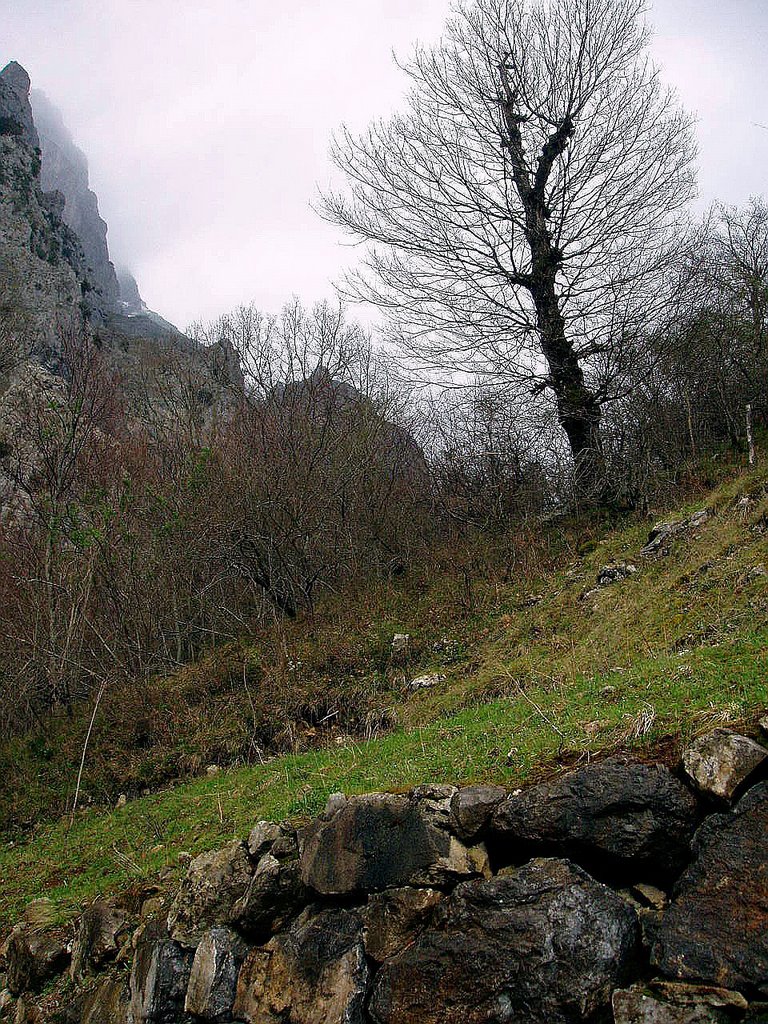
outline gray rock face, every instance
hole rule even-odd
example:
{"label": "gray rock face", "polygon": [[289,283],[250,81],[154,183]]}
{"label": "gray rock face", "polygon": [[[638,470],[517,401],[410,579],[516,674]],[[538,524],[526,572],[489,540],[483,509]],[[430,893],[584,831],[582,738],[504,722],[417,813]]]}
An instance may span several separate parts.
{"label": "gray rock face", "polygon": [[98,304],[103,312],[118,311],[119,287],[114,267],[110,261],[107,243],[107,225],[99,213],[97,195],[90,189],[87,157],[75,144],[65,125],[61,114],[44,93],[33,89],[31,99],[35,124],[39,134],[42,157],[41,172],[41,185],[45,192],[58,191],[64,196],[63,221],[74,231],[82,245],[90,278],[98,293]]}
{"label": "gray rock face", "polygon": [[752,789],[730,813],[709,816],[697,832],[693,842],[694,860],[679,882],[669,909],[664,916],[653,952],[653,961],[667,976],[698,981],[768,996],[768,862],[766,840],[768,836],[768,783],[764,782]]}
{"label": "gray rock face", "polygon": [[222,849],[202,854],[192,861],[168,916],[168,928],[172,938],[186,945],[195,946],[209,927],[230,922],[235,904],[244,894],[253,876],[253,866],[249,858],[246,845],[236,840]]}
{"label": "gray rock face", "polygon": [[16,135],[34,149],[39,146],[39,138],[35,126],[29,101],[31,80],[24,68],[15,61],[11,61],[0,73],[0,135]]}
{"label": "gray rock face", "polygon": [[376,978],[368,1013],[379,1024],[479,1024],[491,1021],[501,1024],[524,1021],[528,1024],[568,1024],[605,1019],[612,989],[628,978],[638,951],[638,926],[634,912],[620,897],[565,860],[535,860],[513,873],[484,882],[463,882],[445,902],[439,925],[424,932],[411,947],[383,965]]}
{"label": "gray rock face", "polygon": [[247,956],[240,973],[233,1013],[236,1020],[257,1024],[362,1024],[365,1019],[363,1006],[368,978],[360,917],[346,910],[318,910],[309,908],[292,926],[288,932],[274,937],[266,946],[254,950]]}
{"label": "gray rock face", "polygon": [[73,979],[79,978],[100,968],[110,960],[115,958],[124,941],[128,936],[128,914],[125,908],[104,900],[98,900],[85,909],[80,919],[78,934],[73,948],[71,970]]}
{"label": "gray rock face", "polygon": [[741,994],[714,987],[660,983],[654,983],[650,990],[643,986],[635,986],[629,989],[615,991],[612,1000],[615,1024],[727,1024],[735,1019],[740,1019],[747,1008],[747,1003]]}
{"label": "gray rock face", "polygon": [[251,936],[263,938],[283,927],[309,900],[309,892],[302,880],[298,860],[280,861],[270,851],[261,857],[255,872],[241,898],[236,901],[230,917],[240,929]]}
{"label": "gray rock face", "polygon": [[280,837],[281,833],[279,824],[267,821],[259,821],[250,832],[247,844],[249,853],[252,858],[257,861],[266,853],[270,850],[275,841]]}
{"label": "gray rock face", "polygon": [[105,978],[85,998],[82,1009],[81,1024],[135,1024],[131,1009],[131,998],[129,980],[123,972]]}
{"label": "gray rock face", "polygon": [[136,941],[136,948],[130,977],[131,1013],[134,1024],[180,1024],[187,1019],[183,1011],[185,997],[191,969],[193,954],[171,939],[162,923],[152,922],[143,927]]}
{"label": "gray rock face", "polygon": [[508,795],[502,787],[490,785],[474,785],[460,788],[452,798],[450,805],[458,836],[465,840],[471,840],[487,826],[497,808]]}
{"label": "gray rock face", "polygon": [[617,875],[635,880],[672,880],[688,861],[690,842],[698,821],[697,803],[690,791],[660,765],[649,766],[613,760],[586,767],[552,782],[529,787],[517,795],[510,795],[495,811],[492,827],[497,837],[499,855],[510,860],[521,860],[532,853],[550,853],[567,856],[602,877]]}
{"label": "gray rock face", "polygon": [[70,955],[68,951],[66,942],[61,933],[55,930],[39,929],[27,923],[21,923],[14,927],[9,937],[6,950],[7,970],[7,988],[15,995],[41,988],[48,980],[63,970],[68,964]]}
{"label": "gray rock face", "polygon": [[115,268],[119,292],[119,300],[121,311],[129,315],[137,315],[147,311],[147,307],[140,294],[137,282],[130,270],[123,266],[118,264]]}
{"label": "gray rock face", "polygon": [[372,959],[381,962],[395,955],[411,944],[432,920],[435,910],[444,896],[436,890],[403,888],[389,890],[372,896],[365,907],[359,911],[364,927],[364,939],[366,952]]}
{"label": "gray rock face", "polygon": [[232,1020],[231,1009],[234,1001],[239,970],[247,951],[247,946],[236,934],[227,928],[218,927],[206,932],[195,952],[185,1002],[185,1010],[197,1018],[218,1024]]}
{"label": "gray rock face", "polygon": [[373,793],[369,796],[350,799],[327,821],[319,820],[310,827],[304,837],[301,858],[301,874],[306,885],[324,895],[340,895],[363,891],[370,892],[406,885],[425,886],[450,884],[466,878],[479,876],[487,872],[487,854],[483,846],[469,848],[447,832],[431,823],[429,818],[437,809],[423,810],[417,799]]}
{"label": "gray rock face", "polygon": [[724,729],[718,729],[696,738],[683,754],[683,768],[693,783],[703,794],[729,802],[737,791],[768,758],[768,750],[749,738]]}

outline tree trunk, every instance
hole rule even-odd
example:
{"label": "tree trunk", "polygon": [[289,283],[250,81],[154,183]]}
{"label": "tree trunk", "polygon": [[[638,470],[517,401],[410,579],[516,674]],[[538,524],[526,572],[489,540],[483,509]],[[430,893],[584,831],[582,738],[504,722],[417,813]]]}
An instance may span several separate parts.
{"label": "tree trunk", "polygon": [[549,383],[556,397],[558,420],[566,435],[573,460],[577,498],[580,503],[601,504],[607,500],[607,482],[600,434],[601,406],[585,383],[583,372],[572,344],[567,337],[557,291],[556,276],[560,261],[560,255],[553,243],[546,221],[546,211],[543,202],[530,195],[526,233],[532,255],[532,270],[529,287],[536,311],[541,348],[549,369]]}
{"label": "tree trunk", "polygon": [[756,462],[756,456],[753,431],[753,426],[752,403],[746,403],[746,435],[748,451],[748,463],[750,467],[754,466]]}
{"label": "tree trunk", "polygon": [[557,289],[557,274],[564,257],[554,242],[548,224],[550,214],[546,199],[547,182],[554,163],[565,151],[575,131],[570,115],[564,115],[542,147],[535,169],[528,162],[520,131],[521,118],[516,111],[517,94],[510,86],[506,69],[502,63],[500,71],[503,94],[501,105],[507,134],[505,145],[510,155],[513,180],[525,213],[525,235],[531,256],[530,274],[519,275],[518,282],[529,290],[535,306],[541,349],[549,370],[548,383],[556,396],[558,420],[566,435],[573,459],[577,499],[581,504],[602,504],[608,499],[607,484],[600,432],[601,409],[599,401],[586,385],[582,369],[573,346],[567,337]]}

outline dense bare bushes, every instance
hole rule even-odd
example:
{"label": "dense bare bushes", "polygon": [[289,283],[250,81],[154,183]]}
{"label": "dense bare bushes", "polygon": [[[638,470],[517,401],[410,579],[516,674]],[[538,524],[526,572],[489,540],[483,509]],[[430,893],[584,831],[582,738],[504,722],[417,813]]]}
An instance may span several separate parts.
{"label": "dense bare bushes", "polygon": [[[0,733],[24,728],[47,707],[70,703],[121,679],[136,679],[192,659],[209,646],[241,636],[268,618],[312,613],[321,595],[380,576],[397,576],[430,551],[465,551],[468,578],[484,570],[472,553],[489,534],[511,573],[518,557],[517,539],[541,517],[572,508],[572,473],[556,420],[534,397],[474,387],[423,397],[398,384],[365,332],[330,305],[308,311],[295,301],[271,319],[249,306],[197,332],[199,339],[239,355],[245,382],[214,402],[183,360],[165,362],[160,376],[146,368],[146,394],[127,391],[89,336],[71,328],[61,333],[56,373],[28,362],[33,379],[4,392],[0,460],[6,483],[4,518],[0,527]],[[745,403],[750,402],[758,427],[765,420],[765,272],[756,258],[748,275],[727,231],[746,223],[755,239],[767,224],[757,203],[742,216],[731,212],[711,230],[674,328],[635,339],[634,372],[624,391],[604,408],[602,445],[612,501],[622,507],[643,507],[672,493],[700,458],[722,445],[745,446]],[[724,291],[702,286],[716,271]]]}

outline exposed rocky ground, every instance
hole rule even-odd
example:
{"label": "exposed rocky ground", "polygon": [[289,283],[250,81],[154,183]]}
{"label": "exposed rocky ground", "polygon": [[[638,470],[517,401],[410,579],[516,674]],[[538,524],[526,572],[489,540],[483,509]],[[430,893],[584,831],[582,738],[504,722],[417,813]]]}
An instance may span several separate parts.
{"label": "exposed rocky ground", "polygon": [[45,926],[44,901],[32,904],[3,945],[1,1013],[18,1024],[47,1021],[128,1024],[195,1021],[312,1024],[473,1024],[483,1022],[678,1024],[768,1020],[768,779],[768,750],[754,740],[723,729],[701,736],[685,753],[679,771],[618,759],[585,766],[552,782],[510,792],[497,786],[424,785],[406,794],[333,795],[322,815],[303,827],[259,821],[247,838],[193,859],[177,892],[148,887],[86,907],[73,930]]}
{"label": "exposed rocky ground", "polygon": [[97,197],[89,187],[87,159],[73,143],[58,112],[42,94],[36,93],[33,113],[30,78],[19,64],[11,61],[0,73],[0,514],[20,514],[19,480],[26,484],[35,474],[35,459],[18,438],[25,433],[24,417],[39,418],[49,396],[62,391],[62,380],[75,373],[71,364],[78,354],[93,344],[130,418],[150,428],[165,428],[186,417],[204,429],[243,384],[237,355],[227,346],[201,347],[144,305],[131,272],[122,269],[119,281],[107,246],[107,226],[99,214]]}

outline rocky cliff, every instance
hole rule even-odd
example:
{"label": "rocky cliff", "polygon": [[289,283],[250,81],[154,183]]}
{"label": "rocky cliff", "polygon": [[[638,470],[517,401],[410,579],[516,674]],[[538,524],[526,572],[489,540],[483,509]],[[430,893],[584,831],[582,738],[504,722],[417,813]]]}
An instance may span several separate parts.
{"label": "rocky cliff", "polygon": [[107,223],[100,217],[97,196],[90,188],[87,157],[75,144],[59,111],[41,90],[33,90],[30,95],[34,122],[39,137],[41,153],[40,185],[45,192],[59,191],[64,197],[62,220],[77,236],[82,246],[89,277],[97,293],[101,307],[106,311],[117,312],[119,308],[120,291],[115,269],[110,260],[107,242]]}
{"label": "rocky cliff", "polygon": [[129,896],[97,900],[84,910],[75,931],[38,925],[39,904],[13,929],[2,951],[7,986],[0,1003],[17,1023],[168,1024],[239,1021],[248,1024],[553,1024],[696,1024],[768,1020],[768,780],[768,750],[748,737],[718,729],[700,738],[685,752],[680,770],[614,758],[512,793],[496,786],[423,785],[407,794],[332,795],[322,816],[303,826],[258,822],[249,837],[193,859],[178,890],[138,886]]}
{"label": "rocky cliff", "polygon": [[44,354],[55,347],[56,326],[59,322],[76,317],[98,315],[98,304],[93,301],[95,290],[88,273],[83,249],[76,235],[62,220],[64,199],[60,192],[45,193],[40,182],[41,163],[38,137],[29,102],[30,81],[25,71],[14,61],[0,73],[0,262],[0,312],[2,316],[0,340],[6,362],[14,354],[21,357],[29,350]]}
{"label": "rocky cliff", "polygon": [[180,333],[174,326],[145,307],[130,271],[121,273],[125,298],[121,299],[120,285],[107,248],[106,225],[99,215],[97,198],[89,187],[86,157],[75,147],[56,109],[38,92],[32,110],[29,75],[17,62],[11,62],[0,73],[0,517],[18,514],[17,497],[35,476],[34,459],[17,438],[25,433],[25,421],[44,414],[48,396],[59,393],[75,362],[87,351],[97,351],[129,420],[149,430],[170,429],[183,417],[194,420],[197,429],[203,432],[243,385],[238,363],[229,349],[218,344],[205,348]]}

